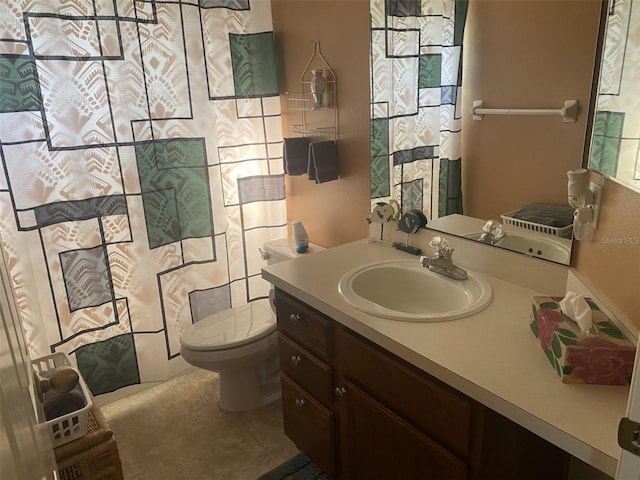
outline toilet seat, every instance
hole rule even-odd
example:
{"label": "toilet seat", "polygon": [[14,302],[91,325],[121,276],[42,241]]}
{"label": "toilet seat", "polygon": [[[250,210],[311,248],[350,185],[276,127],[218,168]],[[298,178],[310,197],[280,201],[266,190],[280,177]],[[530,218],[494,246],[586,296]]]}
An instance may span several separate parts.
{"label": "toilet seat", "polygon": [[180,339],[182,347],[195,352],[216,351],[239,347],[256,342],[267,337],[276,331],[276,323],[275,316],[270,306],[268,299],[262,299],[205,317],[188,327]]}

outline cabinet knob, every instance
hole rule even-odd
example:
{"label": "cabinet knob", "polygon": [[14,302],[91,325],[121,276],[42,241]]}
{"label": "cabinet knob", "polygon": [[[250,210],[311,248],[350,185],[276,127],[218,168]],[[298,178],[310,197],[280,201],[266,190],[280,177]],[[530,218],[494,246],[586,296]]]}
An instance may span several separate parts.
{"label": "cabinet knob", "polygon": [[295,403],[297,408],[300,409],[301,409],[306,405],[306,401],[303,399],[296,399]]}
{"label": "cabinet knob", "polygon": [[291,358],[292,365],[295,367],[297,367],[303,359],[300,355],[293,355]]}
{"label": "cabinet knob", "polygon": [[338,400],[341,400],[345,396],[347,392],[345,387],[336,387],[335,390],[335,395]]}
{"label": "cabinet knob", "polygon": [[290,320],[293,325],[297,325],[301,319],[301,317],[300,315],[296,313],[292,313],[290,316]]}

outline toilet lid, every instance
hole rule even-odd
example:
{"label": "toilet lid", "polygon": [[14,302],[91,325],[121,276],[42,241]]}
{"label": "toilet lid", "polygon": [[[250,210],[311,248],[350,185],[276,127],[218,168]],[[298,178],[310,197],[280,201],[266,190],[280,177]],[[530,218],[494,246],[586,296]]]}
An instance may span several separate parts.
{"label": "toilet lid", "polygon": [[248,304],[232,308],[203,318],[190,326],[180,338],[180,342],[185,348],[196,351],[203,351],[220,350],[240,346],[264,338],[276,330],[275,316],[267,299],[262,299]]}

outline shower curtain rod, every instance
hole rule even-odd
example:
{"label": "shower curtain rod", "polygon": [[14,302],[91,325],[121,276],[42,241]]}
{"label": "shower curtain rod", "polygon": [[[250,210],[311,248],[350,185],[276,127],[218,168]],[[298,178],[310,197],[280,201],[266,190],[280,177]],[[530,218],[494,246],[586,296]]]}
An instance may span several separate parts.
{"label": "shower curtain rod", "polygon": [[563,107],[558,109],[536,109],[514,108],[483,108],[484,100],[474,100],[472,110],[473,120],[482,120],[484,115],[490,115],[494,114],[505,115],[529,115],[562,116],[565,123],[571,123],[576,122],[578,104],[578,100],[565,100]]}

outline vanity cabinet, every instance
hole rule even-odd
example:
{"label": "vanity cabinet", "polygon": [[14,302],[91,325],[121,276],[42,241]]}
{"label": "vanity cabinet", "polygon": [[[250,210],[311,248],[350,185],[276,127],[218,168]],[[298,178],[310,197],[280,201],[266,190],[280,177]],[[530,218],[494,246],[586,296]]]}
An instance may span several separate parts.
{"label": "vanity cabinet", "polygon": [[278,322],[284,429],[288,437],[330,477],[347,480],[368,479],[436,479],[441,480],[566,479],[570,455],[361,336],[277,288],[276,303]]}

